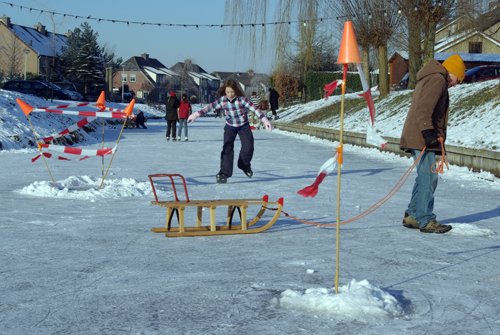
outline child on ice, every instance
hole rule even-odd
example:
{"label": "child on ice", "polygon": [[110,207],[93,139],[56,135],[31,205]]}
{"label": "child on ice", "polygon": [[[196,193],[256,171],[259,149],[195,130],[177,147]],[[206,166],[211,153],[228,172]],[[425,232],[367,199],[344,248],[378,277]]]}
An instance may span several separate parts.
{"label": "child on ice", "polygon": [[254,150],[254,138],[249,124],[248,113],[253,112],[257,115],[268,131],[272,131],[272,125],[263,112],[259,109],[253,106],[248,99],[244,96],[238,83],[233,80],[228,80],[219,90],[220,98],[205,107],[201,110],[190,115],[188,119],[189,123],[193,122],[199,117],[211,112],[221,111],[225,114],[226,121],[224,129],[224,140],[221,155],[220,171],[216,176],[217,183],[226,183],[228,178],[232,176],[233,172],[234,148],[234,142],[237,134],[242,142],[237,165],[250,179],[253,175],[251,167],[251,162]]}

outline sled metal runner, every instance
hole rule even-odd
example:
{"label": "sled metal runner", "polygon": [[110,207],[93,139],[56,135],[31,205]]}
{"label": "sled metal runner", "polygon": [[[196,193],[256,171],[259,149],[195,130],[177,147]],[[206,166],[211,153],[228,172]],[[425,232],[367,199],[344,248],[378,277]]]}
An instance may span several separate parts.
{"label": "sled metal runner", "polygon": [[[151,231],[157,233],[165,233],[165,237],[196,236],[225,235],[238,234],[250,234],[262,232],[270,228],[277,220],[281,214],[283,203],[283,198],[279,198],[278,201],[270,202],[269,197],[265,195],[260,199],[227,199],[205,200],[190,200],[188,195],[187,188],[184,177],[179,174],[153,174],[148,176],[150,181],[155,199],[150,204],[166,208],[166,222],[165,227],[152,228]],[[154,180],[159,178],[169,178],[174,195],[174,201],[159,201],[157,191]],[[191,207],[196,207],[196,218],[194,226],[185,226],[185,209]],[[216,218],[216,211],[218,207],[227,207],[227,213],[224,225],[218,225]],[[277,206],[277,208],[273,208],[274,214],[268,222],[262,225],[256,225],[262,218],[267,209],[271,209],[267,206]],[[174,178],[180,179],[182,183],[185,197],[185,201],[179,199]],[[247,218],[247,211],[250,206],[261,206],[255,216],[249,220]],[[209,225],[203,225],[203,210],[208,208],[209,214]],[[233,219],[237,211],[239,219],[238,224],[233,224]],[[171,226],[175,215],[177,220],[178,226]]]}

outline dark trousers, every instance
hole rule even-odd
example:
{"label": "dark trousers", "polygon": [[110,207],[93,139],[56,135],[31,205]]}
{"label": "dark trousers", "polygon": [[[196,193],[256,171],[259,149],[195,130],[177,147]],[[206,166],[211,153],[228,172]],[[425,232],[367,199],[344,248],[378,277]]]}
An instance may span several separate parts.
{"label": "dark trousers", "polygon": [[176,136],[177,121],[175,120],[167,120],[167,124],[166,137],[169,138],[170,136],[171,133],[174,139]]}
{"label": "dark trousers", "polygon": [[224,131],[224,139],[223,148],[221,154],[220,172],[229,177],[231,177],[233,173],[234,147],[234,142],[237,134],[240,137],[241,147],[238,160],[238,168],[244,170],[250,169],[254,150],[254,140],[252,132],[248,123],[240,127],[232,127],[225,124]]}

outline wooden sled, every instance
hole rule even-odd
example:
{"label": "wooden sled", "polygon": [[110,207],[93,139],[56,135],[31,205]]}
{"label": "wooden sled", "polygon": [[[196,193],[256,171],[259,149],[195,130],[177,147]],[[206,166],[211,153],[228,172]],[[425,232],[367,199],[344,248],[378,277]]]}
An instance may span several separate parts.
{"label": "wooden sled", "polygon": [[[277,202],[269,202],[269,197],[265,194],[262,199],[229,199],[207,200],[190,200],[185,180],[183,176],[179,174],[153,174],[148,175],[152,188],[155,199],[151,204],[166,208],[166,223],[165,227],[157,228],[152,228],[151,231],[157,233],[165,233],[165,237],[196,236],[227,235],[234,234],[250,234],[262,232],[270,228],[277,220],[281,214],[283,203],[283,198],[279,198]],[[174,195],[174,201],[159,201],[157,192],[154,181],[155,178],[169,178]],[[190,207],[196,207],[197,211],[195,226],[185,226],[185,209]],[[217,225],[216,218],[216,208],[221,207],[227,207],[226,221],[224,225]],[[268,208],[268,206],[278,206],[272,209],[276,211],[271,219],[264,225],[256,226]],[[174,178],[179,178],[182,182],[185,200],[179,199]],[[247,209],[255,205],[261,207],[253,219],[247,220]],[[209,225],[203,225],[202,215],[204,207],[209,209]],[[233,217],[237,210],[239,217],[239,224],[233,224]],[[178,227],[172,227],[172,220],[175,213],[178,223]]]}

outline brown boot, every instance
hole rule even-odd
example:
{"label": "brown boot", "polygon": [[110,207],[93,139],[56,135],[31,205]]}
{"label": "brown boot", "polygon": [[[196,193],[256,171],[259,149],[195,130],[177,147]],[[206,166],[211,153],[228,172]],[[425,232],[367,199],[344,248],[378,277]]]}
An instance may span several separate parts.
{"label": "brown boot", "polygon": [[414,229],[419,229],[419,225],[418,221],[407,213],[406,212],[402,221],[403,226],[407,228]]}
{"label": "brown boot", "polygon": [[424,228],[420,228],[420,231],[426,233],[439,233],[437,234],[445,233],[451,230],[453,226],[449,225],[445,225],[438,223],[435,219],[431,219]]}

